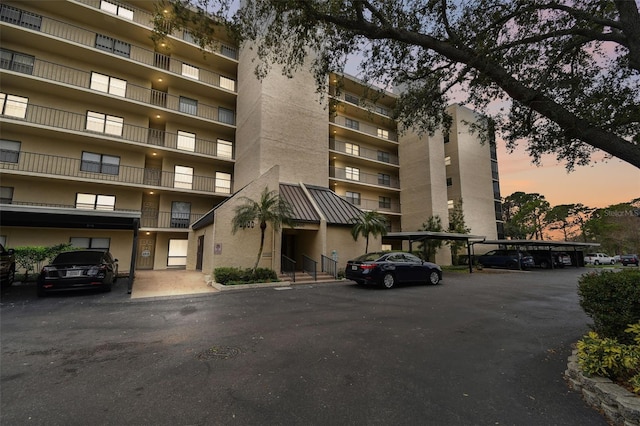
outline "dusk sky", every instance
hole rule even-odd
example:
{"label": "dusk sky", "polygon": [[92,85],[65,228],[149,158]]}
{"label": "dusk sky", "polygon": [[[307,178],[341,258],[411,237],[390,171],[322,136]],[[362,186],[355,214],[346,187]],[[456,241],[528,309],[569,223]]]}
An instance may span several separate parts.
{"label": "dusk sky", "polygon": [[627,202],[640,197],[640,169],[615,158],[607,160],[595,162],[587,166],[576,167],[574,171],[568,173],[563,164],[557,162],[555,157],[550,156],[545,159],[540,167],[533,165],[523,146],[519,146],[514,153],[509,154],[503,144],[498,146],[498,161],[500,180],[501,197],[505,197],[517,191],[522,191],[528,193],[540,193],[553,206],[561,204],[574,204],[581,203],[589,207],[603,208],[613,204]]}

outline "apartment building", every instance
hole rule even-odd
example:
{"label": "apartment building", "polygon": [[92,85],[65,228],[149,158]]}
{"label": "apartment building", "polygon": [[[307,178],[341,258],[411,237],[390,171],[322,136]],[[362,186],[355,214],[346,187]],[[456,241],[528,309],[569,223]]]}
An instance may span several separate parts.
{"label": "apartment building", "polygon": [[[445,223],[452,200],[463,199],[467,222],[473,233],[496,238],[497,164],[491,146],[477,144],[464,127],[466,120],[477,118],[472,111],[454,106],[454,127],[449,135],[423,135],[409,131],[401,132],[391,114],[398,96],[391,93],[373,95],[357,78],[336,74],[329,76],[329,93],[319,97],[312,74],[300,71],[291,79],[274,72],[260,82],[254,76],[251,50],[237,48],[220,30],[216,47],[203,53],[186,30],[156,43],[152,42],[152,1],[73,0],[61,1],[3,2],[0,6],[1,60],[0,171],[0,242],[10,247],[70,243],[77,247],[108,248],[119,260],[121,270],[183,268],[211,271],[216,266],[252,266],[261,234],[254,223],[235,234],[230,231],[233,211],[243,197],[256,198],[265,187],[277,191],[294,206],[298,227],[268,232],[260,265],[279,270],[284,257],[300,264],[331,259],[341,265],[364,250],[364,242],[350,238],[351,219],[362,210],[377,210],[388,217],[388,232],[417,230],[431,215],[438,214]],[[369,250],[383,247],[382,239],[370,241]],[[383,246],[401,248],[396,241]]]}

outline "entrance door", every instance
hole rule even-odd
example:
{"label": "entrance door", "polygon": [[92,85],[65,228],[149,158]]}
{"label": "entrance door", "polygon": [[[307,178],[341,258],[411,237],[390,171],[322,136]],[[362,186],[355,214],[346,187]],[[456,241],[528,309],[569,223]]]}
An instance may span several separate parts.
{"label": "entrance door", "polygon": [[154,256],[155,238],[140,238],[139,240],[137,257],[136,261],[137,269],[144,270],[153,269]]}
{"label": "entrance door", "polygon": [[202,271],[203,256],[204,242],[204,236],[200,236],[198,237],[197,250],[196,270]]}

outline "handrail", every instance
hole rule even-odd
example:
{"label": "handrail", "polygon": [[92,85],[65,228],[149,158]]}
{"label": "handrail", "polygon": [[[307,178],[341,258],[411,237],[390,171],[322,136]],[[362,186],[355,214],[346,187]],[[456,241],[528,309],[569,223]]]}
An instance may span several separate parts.
{"label": "handrail", "polygon": [[317,262],[311,258],[303,254],[302,256],[303,260],[302,267],[303,272],[304,272],[311,276],[314,280],[315,281],[317,281]]}
{"label": "handrail", "polygon": [[281,259],[281,272],[285,275],[289,276],[295,284],[295,269],[296,261],[282,254]]}
{"label": "handrail", "polygon": [[331,275],[336,279],[337,279],[337,261],[324,255],[321,255],[321,264],[322,272],[325,273],[325,272]]}

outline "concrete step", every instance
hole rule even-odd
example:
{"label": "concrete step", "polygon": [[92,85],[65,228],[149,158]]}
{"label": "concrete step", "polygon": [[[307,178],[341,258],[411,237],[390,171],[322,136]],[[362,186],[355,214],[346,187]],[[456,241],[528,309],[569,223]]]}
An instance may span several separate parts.
{"label": "concrete step", "polygon": [[[295,284],[305,283],[324,282],[331,282],[336,280],[332,275],[325,273],[320,272],[316,274],[316,281],[308,274],[301,271],[296,271],[295,276]],[[279,274],[278,277],[281,281],[291,282],[291,277],[283,274]]]}

